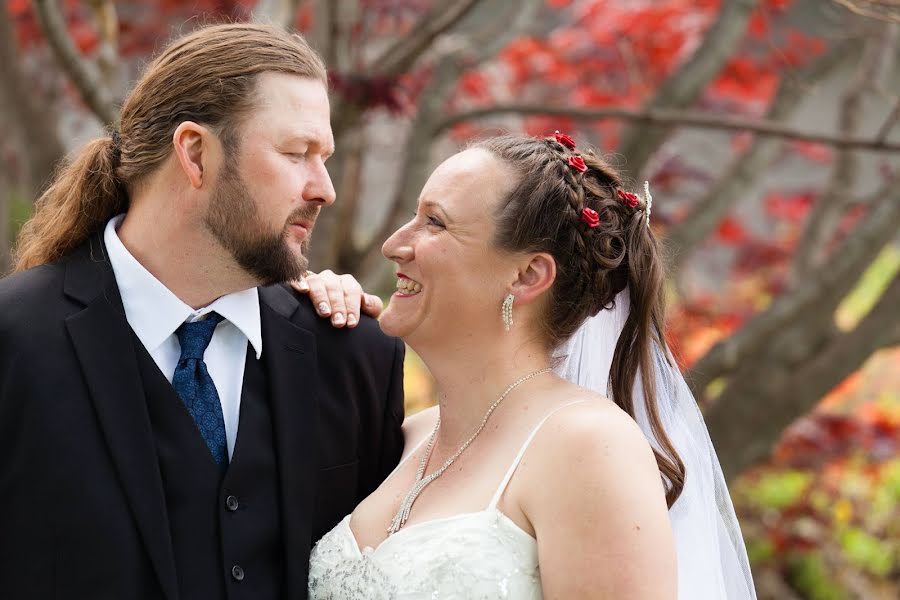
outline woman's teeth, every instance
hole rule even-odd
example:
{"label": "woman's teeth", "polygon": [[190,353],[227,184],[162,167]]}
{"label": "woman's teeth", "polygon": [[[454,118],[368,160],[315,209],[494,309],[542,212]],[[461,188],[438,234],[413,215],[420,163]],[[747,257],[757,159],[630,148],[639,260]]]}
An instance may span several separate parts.
{"label": "woman's teeth", "polygon": [[405,294],[410,295],[417,294],[422,290],[422,286],[420,283],[404,278],[400,278],[397,282],[397,289]]}

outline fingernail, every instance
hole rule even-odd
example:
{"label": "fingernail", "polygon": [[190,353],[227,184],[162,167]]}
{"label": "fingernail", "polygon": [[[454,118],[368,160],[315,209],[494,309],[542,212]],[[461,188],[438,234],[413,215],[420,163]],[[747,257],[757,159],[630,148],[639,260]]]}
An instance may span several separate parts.
{"label": "fingernail", "polygon": [[350,314],[347,318],[347,325],[350,326],[355,326],[357,323],[357,319],[355,315],[354,314]]}
{"label": "fingernail", "polygon": [[365,296],[364,297],[364,304],[368,306],[372,305],[374,301],[372,297],[367,295]]}
{"label": "fingernail", "polygon": [[321,314],[326,315],[330,312],[330,308],[327,302],[321,302],[318,306],[318,310]]}
{"label": "fingernail", "polygon": [[307,282],[304,280],[300,280],[299,282],[299,286],[302,290],[307,291],[309,290],[309,286]]}
{"label": "fingernail", "polygon": [[344,315],[340,313],[336,313],[332,318],[333,323],[336,325],[340,325],[344,323],[345,321]]}

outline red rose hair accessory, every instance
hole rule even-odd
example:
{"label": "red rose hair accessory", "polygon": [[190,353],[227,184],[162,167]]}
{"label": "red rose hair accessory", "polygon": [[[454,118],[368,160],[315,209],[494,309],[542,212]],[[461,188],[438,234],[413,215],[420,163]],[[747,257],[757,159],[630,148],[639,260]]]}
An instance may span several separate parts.
{"label": "red rose hair accessory", "polygon": [[574,169],[582,173],[587,172],[587,167],[582,157],[576,155],[574,156],[569,156],[567,160],[568,165]]}
{"label": "red rose hair accessory", "polygon": [[571,150],[575,150],[576,146],[574,139],[570,136],[566,134],[562,133],[557,129],[554,134],[556,141],[563,145]]}
{"label": "red rose hair accessory", "polygon": [[590,208],[586,207],[582,209],[581,220],[588,225],[588,227],[592,229],[598,227],[600,222],[600,218],[598,212]]}
{"label": "red rose hair accessory", "polygon": [[627,204],[630,208],[634,209],[637,205],[639,201],[639,198],[636,194],[617,189],[617,194],[618,198]]}

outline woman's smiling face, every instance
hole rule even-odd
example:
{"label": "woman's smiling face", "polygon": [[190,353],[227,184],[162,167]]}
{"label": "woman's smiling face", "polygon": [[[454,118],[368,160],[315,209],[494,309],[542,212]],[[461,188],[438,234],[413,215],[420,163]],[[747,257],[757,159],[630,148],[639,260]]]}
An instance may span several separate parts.
{"label": "woman's smiling face", "polygon": [[498,204],[513,184],[513,176],[509,168],[489,152],[479,149],[470,149],[450,157],[435,170],[423,188],[414,218],[393,234],[383,245],[383,254],[398,265],[397,290],[380,319],[382,329],[388,334],[401,337],[413,346],[436,342],[445,345],[456,339],[470,338],[476,333],[501,332],[500,306],[516,271],[515,263],[492,243],[495,229],[494,216]]}

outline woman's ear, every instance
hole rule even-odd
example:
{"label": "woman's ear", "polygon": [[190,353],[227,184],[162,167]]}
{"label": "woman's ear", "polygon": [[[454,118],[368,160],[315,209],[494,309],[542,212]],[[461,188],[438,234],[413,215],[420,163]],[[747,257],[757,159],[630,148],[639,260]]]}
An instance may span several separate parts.
{"label": "woman's ear", "polygon": [[523,262],[519,269],[518,277],[511,287],[511,292],[516,296],[516,304],[528,304],[543,294],[552,286],[556,276],[556,263],[552,256],[546,253],[537,253],[529,255],[527,262]]}
{"label": "woman's ear", "polygon": [[188,179],[192,187],[199,189],[203,184],[204,176],[208,177],[213,158],[212,145],[213,135],[207,128],[192,121],[183,121],[176,129],[173,135],[173,147],[175,155],[182,170]]}

